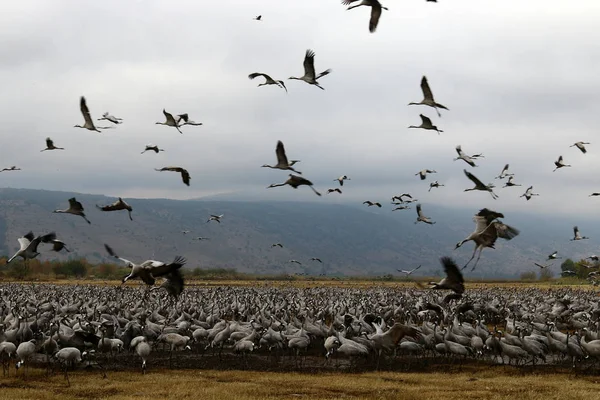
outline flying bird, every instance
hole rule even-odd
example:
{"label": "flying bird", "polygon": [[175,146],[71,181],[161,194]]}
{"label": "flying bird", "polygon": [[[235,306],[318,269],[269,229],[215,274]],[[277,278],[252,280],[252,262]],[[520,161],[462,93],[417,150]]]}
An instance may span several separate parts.
{"label": "flying bird", "polygon": [[148,151],[153,151],[158,154],[158,153],[162,151],[164,152],[166,150],[162,149],[161,149],[157,146],[152,144],[148,144],[145,146],[145,150],[140,153],[143,154]]}
{"label": "flying bird", "polygon": [[53,140],[49,137],[47,137],[46,140],[46,148],[40,151],[41,152],[49,150],[64,150],[64,148],[58,147],[55,146]]}
{"label": "flying bird", "polygon": [[590,144],[592,143],[579,141],[570,146],[568,147],[577,147],[581,152],[585,154],[587,151],[586,147],[585,146],[586,144]]}
{"label": "flying bird", "polygon": [[133,220],[131,214],[133,210],[131,206],[119,197],[117,201],[109,205],[103,206],[96,205],[96,207],[102,211],[108,211],[127,210],[129,215],[130,220]]}
{"label": "flying bird", "polygon": [[[362,6],[371,6],[371,14],[369,24],[369,30],[372,34],[376,31],[382,11],[382,9],[388,10],[388,8],[382,6],[378,0],[361,0],[359,4],[354,5],[347,8],[349,10]],[[359,0],[346,0],[342,0],[342,5],[349,5]]]}
{"label": "flying bird", "polygon": [[181,120],[183,113],[182,115],[178,115],[176,120],[174,117],[171,113],[166,112],[163,108],[163,113],[167,121],[163,122],[156,122],[156,125],[157,124],[174,127],[182,134],[182,131],[178,128],[180,127],[179,122]]}
{"label": "flying bird", "polygon": [[53,211],[53,213],[69,213],[69,214],[81,216],[88,224],[92,223],[87,219],[85,214],[83,205],[79,202],[77,201],[75,197],[73,197],[68,200],[69,204],[69,208],[64,210],[62,210],[58,209]]}
{"label": "flying bird", "polygon": [[309,186],[313,191],[313,192],[319,196],[322,195],[313,187],[313,183],[307,179],[302,177],[291,174],[289,174],[289,178],[285,182],[277,184],[272,184],[267,187],[268,188],[278,187],[288,185],[295,189],[302,185]]}
{"label": "flying bird", "polygon": [[322,260],[321,259],[316,257],[312,257],[311,260],[312,261],[316,261],[320,263],[322,263]]}
{"label": "flying bird", "polygon": [[315,55],[314,51],[308,49],[305,54],[304,62],[303,62],[305,74],[301,77],[291,77],[288,79],[302,80],[309,84],[314,85],[318,87],[323,90],[325,89],[319,85],[318,80],[322,77],[329,74],[332,69],[328,69],[322,72],[318,75],[316,75],[314,65],[314,59]]}
{"label": "flying bird", "polygon": [[397,269],[397,271],[406,275],[407,276],[409,276],[419,269],[421,266],[420,264],[419,266],[411,270],[405,270]]}
{"label": "flying bird", "polygon": [[294,259],[288,261],[291,263],[295,263],[299,265],[302,265],[302,263]]}
{"label": "flying bird", "polygon": [[573,229],[574,235],[573,239],[569,239],[572,241],[580,240],[589,239],[589,237],[583,236],[581,236],[579,230],[578,226],[574,226]]}
{"label": "flying bird", "polygon": [[416,209],[418,216],[417,221],[416,219],[415,224],[419,222],[423,222],[429,224],[434,224],[437,222],[431,221],[430,217],[427,217],[423,215],[422,210],[420,202],[418,205],[417,203]]}
{"label": "flying bird", "polygon": [[464,169],[464,173],[470,181],[471,180],[475,185],[475,187],[463,190],[466,192],[467,191],[475,191],[473,190],[485,191],[489,192],[494,200],[498,198],[498,196],[493,192],[493,188],[496,187],[492,184],[484,185],[478,178],[471,173]]}
{"label": "flying bird", "polygon": [[253,20],[261,21],[262,17],[262,15],[259,15],[255,17],[254,16]]}
{"label": "flying bird", "polygon": [[600,192],[595,192],[591,194],[590,193],[589,197],[600,196]]}
{"label": "flying bird", "polygon": [[9,171],[18,171],[22,169],[15,166],[10,166],[12,167],[4,168],[0,171],[0,172]]}
{"label": "flying bird", "polygon": [[36,258],[40,253],[36,250],[41,242],[48,243],[57,238],[54,232],[45,235],[34,237],[34,235],[31,231],[22,237],[17,239],[20,246],[20,248],[12,257],[8,259],[6,263],[8,264],[13,261],[17,257],[21,257],[26,262],[31,259]]}
{"label": "flying bird", "polygon": [[556,167],[553,171],[554,172],[558,169],[565,167],[570,167],[572,166],[568,164],[564,164],[562,155],[560,156],[559,156],[558,160],[554,162],[554,163]]}
{"label": "flying bird", "polygon": [[376,206],[380,208],[383,206],[378,202],[365,201],[361,204],[366,204],[370,207],[372,206]]}
{"label": "flying bird", "polygon": [[498,176],[494,179],[503,179],[506,177],[510,177],[514,175],[515,174],[509,173],[508,174],[509,164],[506,164],[502,170],[499,176]]}
{"label": "flying bird", "polygon": [[426,179],[426,175],[429,174],[433,173],[437,173],[437,171],[428,169],[424,169],[415,174],[415,176],[419,176],[421,180],[425,180]]}
{"label": "flying bird", "polygon": [[115,124],[121,124],[122,122],[122,118],[118,118],[111,115],[107,112],[106,112],[102,114],[102,118],[97,119],[100,120],[107,120]]}
{"label": "flying bird", "polygon": [[592,255],[592,256],[585,258],[588,259],[589,259],[596,262],[599,261],[599,257],[596,255]]}
{"label": "flying bird", "polygon": [[[188,125],[195,126],[200,126],[204,124],[200,122],[196,122],[190,119],[187,113],[183,113],[185,114],[178,115],[179,119],[177,122],[179,125],[180,126]],[[183,123],[181,123],[179,122],[183,121]]]}
{"label": "flying bird", "polygon": [[257,77],[261,76],[265,78],[265,82],[258,85],[258,87],[265,85],[275,85],[279,87],[284,88],[287,94],[287,89],[283,81],[279,80],[275,80],[273,79],[268,75],[264,73],[260,73],[256,72],[248,75],[249,79],[253,79]]}
{"label": "flying bird", "polygon": [[66,246],[66,244],[62,241],[57,239],[53,239],[46,243],[48,243],[52,244],[53,248],[52,247],[52,251],[59,252],[64,249],[65,251],[70,252],[72,252]]}
{"label": "flying bird", "polygon": [[558,252],[556,251],[553,252],[553,253],[548,256],[547,260],[561,259],[562,258],[557,256]]}
{"label": "flying bird", "polygon": [[399,195],[393,196],[391,199],[393,203],[394,200],[398,200],[402,203],[406,201],[403,200],[403,197],[407,197],[412,200],[413,199],[411,195],[407,193],[404,193]]}
{"label": "flying bird", "polygon": [[451,290],[455,293],[448,295],[444,298],[444,302],[447,303],[452,299],[460,299],[465,290],[464,283],[464,279],[457,265],[453,259],[449,257],[442,257],[440,260],[444,268],[445,275],[447,276],[437,283],[431,282],[431,289],[438,290]]}
{"label": "flying bird", "polygon": [[329,189],[327,190],[327,194],[334,193],[332,192],[336,192],[340,194],[343,192],[338,188],[334,188],[336,189]]}
{"label": "flying bird", "polygon": [[349,180],[351,179],[346,176],[347,175],[343,175],[333,180],[334,181],[338,181],[341,187],[342,186],[343,186],[345,180]]}
{"label": "flying bird", "polygon": [[468,164],[472,167],[477,167],[477,166],[473,160],[473,157],[466,155],[462,150],[461,145],[457,145],[459,146],[456,146],[456,150],[459,156],[460,157],[455,158],[454,161],[461,160],[465,161]]}
{"label": "flying bird", "polygon": [[400,206],[395,208],[391,211],[402,210],[406,210],[411,208],[407,206]]}
{"label": "flying bird", "polygon": [[431,119],[420,113],[420,117],[422,121],[421,125],[417,126],[412,125],[407,128],[412,128],[430,130],[434,130],[438,132],[439,133],[444,131],[439,129],[438,130],[437,126],[433,125]]}
{"label": "flying bird", "polygon": [[285,170],[290,170],[299,174],[303,174],[301,172],[294,169],[290,164],[287,158],[284,146],[282,142],[278,141],[276,146],[276,150],[277,164],[273,166],[266,164],[262,165],[262,167],[268,167],[266,168]]}
{"label": "flying bird", "polygon": [[188,186],[190,186],[190,180],[191,178],[187,170],[181,167],[169,166],[170,167],[165,167],[158,169],[155,168],[155,171],[167,171],[178,172],[181,174],[181,178],[184,184]]}
{"label": "flying bird", "polygon": [[224,214],[220,214],[222,215],[210,215],[209,219],[207,221],[208,224],[211,221],[215,221],[219,223],[221,223],[221,220],[224,216]]}
{"label": "flying bird", "polygon": [[542,270],[546,269],[552,266],[552,264],[544,265],[540,264],[536,262],[533,263],[540,268]]}
{"label": "flying bird", "polygon": [[520,184],[515,184],[513,181],[514,176],[510,175],[508,179],[503,188],[506,187],[523,186]]}
{"label": "flying bird", "polygon": [[210,238],[208,237],[197,237],[194,239],[201,241],[206,240],[210,240]]}
{"label": "flying bird", "polygon": [[274,247],[278,247],[283,248],[284,246],[280,243],[275,243],[271,245],[272,249]]}
{"label": "flying bird", "polygon": [[423,93],[424,99],[420,102],[412,102],[407,105],[425,105],[431,107],[435,109],[439,117],[442,117],[438,109],[441,108],[446,110],[450,110],[443,105],[435,102],[432,92],[428,84],[428,80],[427,80],[426,76],[423,76],[421,82],[421,88]]}
{"label": "flying bird", "polygon": [[437,180],[431,183],[430,183],[428,192],[430,192],[432,188],[437,188],[445,186],[444,184],[440,184]]}
{"label": "flying bird", "polygon": [[140,264],[135,264],[132,262],[118,256],[109,245],[105,244],[105,248],[109,255],[124,262],[132,271],[122,279],[122,284],[126,283],[128,279],[134,279],[139,278],[148,285],[154,285],[155,281],[155,278],[169,275],[173,272],[180,269],[186,262],[185,258],[178,256],[176,256],[172,263],[167,264],[163,262],[154,260],[147,260]]}
{"label": "flying bird", "polygon": [[457,249],[467,242],[472,240],[475,244],[475,248],[472,256],[464,266],[463,269],[467,267],[469,263],[473,260],[479,249],[479,254],[471,270],[474,270],[481,256],[483,249],[487,247],[494,249],[494,245],[498,237],[506,240],[510,240],[519,234],[518,230],[497,220],[499,218],[504,218],[504,214],[484,208],[474,215],[473,220],[476,226],[474,232],[460,242],[456,244],[455,249]]}
{"label": "flying bird", "polygon": [[80,110],[84,118],[85,122],[83,126],[79,125],[74,125],[74,127],[82,128],[94,131],[101,132],[99,129],[108,129],[108,127],[95,127],[89,110],[87,106],[85,97],[81,95],[80,100]]}
{"label": "flying bird", "polygon": [[530,186],[526,191],[525,193],[520,196],[521,197],[525,197],[528,202],[533,196],[538,196],[540,195],[532,192],[533,188],[533,186]]}

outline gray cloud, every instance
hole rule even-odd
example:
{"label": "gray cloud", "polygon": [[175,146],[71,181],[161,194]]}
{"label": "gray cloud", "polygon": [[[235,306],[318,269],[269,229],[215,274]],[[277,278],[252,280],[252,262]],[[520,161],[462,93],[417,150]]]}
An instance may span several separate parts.
{"label": "gray cloud", "polygon": [[[600,13],[593,0],[566,7],[562,1],[509,1],[483,6],[476,0],[430,3],[423,1],[389,4],[376,34],[367,32],[369,11],[364,7],[347,12],[337,1],[229,1],[218,5],[205,1],[112,1],[99,2],[34,1],[3,4],[0,16],[0,79],[5,95],[0,100],[3,117],[1,163],[21,166],[23,171],[0,174],[4,186],[66,190],[133,197],[193,198],[221,193],[244,197],[338,202],[387,199],[398,192],[410,191],[427,204],[475,208],[487,205],[506,211],[597,215],[597,202],[586,195],[600,189],[596,175],[600,162],[594,137],[600,84],[594,65],[600,58],[595,25]],[[260,165],[274,162],[276,140],[284,141],[289,156],[303,161],[296,166],[322,191],[335,186],[334,178],[345,173],[351,177],[341,198],[318,198],[308,190],[264,189],[268,184],[287,179],[284,172],[261,169]],[[471,184],[463,175],[464,162],[453,160],[458,143],[468,153],[483,152],[486,156],[473,171],[483,182],[491,182],[507,162],[523,187],[497,190],[500,200],[492,202],[487,193],[463,193]],[[304,50],[315,49],[317,70],[334,69],[322,82],[325,92],[299,81],[286,81],[290,94],[274,87],[256,87],[259,82],[247,80],[250,72],[261,71],[280,79],[301,75]],[[94,119],[106,110],[125,119],[124,125],[100,134],[72,127],[82,121],[78,106],[79,95],[85,95]],[[184,135],[154,122],[163,120],[162,107],[175,113],[187,112],[205,126],[184,128]],[[422,98],[419,81],[426,74],[437,100],[450,108],[440,119],[428,107],[406,105]],[[422,168],[435,168],[444,187],[427,193],[428,185],[413,175]],[[167,165],[180,165],[190,170],[192,185],[185,188],[177,174],[152,170]],[[444,133],[406,129],[419,123],[419,112],[431,117]],[[67,151],[40,153],[47,135]],[[553,162],[561,153],[573,167],[552,173]],[[146,142],[166,149],[166,153],[139,155]],[[518,197],[530,184],[541,196],[528,202]],[[588,155],[568,146],[578,140],[591,141]],[[262,22],[251,20],[262,13]]]}

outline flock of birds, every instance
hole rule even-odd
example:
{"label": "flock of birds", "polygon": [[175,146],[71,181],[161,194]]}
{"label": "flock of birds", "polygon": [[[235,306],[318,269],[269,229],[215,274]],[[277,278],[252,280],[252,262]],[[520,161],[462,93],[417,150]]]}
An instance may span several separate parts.
{"label": "flock of birds", "polygon": [[[456,249],[470,241],[475,244],[472,256],[461,268],[449,257],[440,258],[446,277],[426,288],[353,290],[338,288],[285,289],[251,288],[184,289],[184,280],[181,270],[187,259],[177,255],[170,263],[150,259],[138,264],[123,258],[108,244],[104,245],[107,254],[130,268],[122,283],[138,278],[148,286],[146,290],[118,287],[79,286],[72,288],[47,285],[0,285],[0,354],[5,374],[10,372],[10,359],[17,358],[16,369],[26,366],[42,353],[49,365],[61,362],[68,380],[67,365],[93,359],[100,366],[98,353],[109,353],[113,361],[123,358],[120,351],[130,351],[140,357],[143,372],[152,353],[167,345],[171,358],[174,351],[219,349],[219,358],[224,348],[243,355],[254,352],[277,358],[288,350],[298,364],[298,354],[312,351],[325,356],[325,362],[342,355],[352,360],[365,358],[379,365],[382,359],[394,359],[400,352],[417,357],[485,358],[519,363],[558,362],[567,358],[574,366],[587,360],[600,361],[600,307],[594,292],[570,290],[554,291],[497,289],[492,293],[478,288],[466,291],[462,272],[475,258],[474,270],[485,248],[494,248],[497,239],[512,240],[520,231],[502,222],[502,213],[482,207],[474,216],[475,231],[456,244]],[[271,184],[267,188],[308,186],[316,195],[322,196],[295,166],[301,160],[288,160],[283,142],[278,140],[275,148],[276,164],[261,167],[292,172],[284,182]],[[54,232],[38,236],[30,232],[18,239],[20,248],[6,263],[20,256],[25,262],[39,256],[38,247],[43,244],[50,245],[53,251],[70,251]],[[331,69],[316,73],[315,52],[308,49],[303,58],[304,75],[290,78],[324,89],[319,80],[331,73]],[[76,127],[98,132],[119,126],[124,120],[106,112],[97,120],[110,122],[112,126],[97,126],[82,95],[79,107],[85,123]],[[417,223],[435,224],[411,193],[392,196],[393,211],[410,209],[409,203],[416,203]],[[349,10],[362,6],[372,7],[368,30],[375,33],[384,8],[378,0],[342,0]],[[431,107],[440,118],[440,110],[450,110],[435,100],[427,78],[423,76],[420,83],[423,100],[407,104]],[[188,113],[172,114],[163,109],[165,121],[155,123],[173,128],[182,133],[181,127],[203,125],[190,119]],[[464,175],[474,186],[463,191],[487,191],[494,200],[498,199],[494,183],[486,184],[465,168]],[[69,207],[52,211],[79,216],[91,225],[82,204],[75,197],[68,199]],[[96,206],[101,212],[127,211],[131,221],[133,208],[120,197],[113,204]],[[261,72],[253,72],[248,79],[264,78],[258,86],[274,85],[288,91],[284,82]],[[467,155],[459,144],[455,161],[462,160],[473,169],[484,154]],[[155,170],[179,173],[184,184],[190,186],[190,173],[182,166],[166,166]],[[497,179],[506,181],[503,188],[519,186],[506,163]],[[442,132],[428,116],[420,114],[421,124],[407,127]],[[332,180],[340,186],[327,189],[327,194],[341,194],[348,176],[344,175]],[[41,152],[63,150],[49,136]],[[530,185],[521,196],[528,201],[538,195]],[[414,174],[424,181],[436,170],[424,169]],[[589,143],[581,141],[571,145],[586,155]],[[147,144],[141,153],[166,151],[153,144]],[[569,166],[560,155],[554,163],[555,171]],[[364,206],[382,208],[381,201],[365,200]],[[587,240],[575,225],[573,240]],[[224,215],[211,215],[207,222],[221,223]],[[408,277],[420,269],[421,265],[411,270],[397,270]],[[445,186],[437,181],[429,182],[429,191]],[[450,293],[438,298],[436,290],[446,290]],[[19,171],[16,165],[1,171]],[[154,286],[157,278],[165,279],[159,286]],[[555,251],[547,259],[559,259]],[[311,261],[322,263],[320,258],[312,256]],[[536,262],[541,270],[550,267]],[[271,247],[284,247],[280,242]]]}

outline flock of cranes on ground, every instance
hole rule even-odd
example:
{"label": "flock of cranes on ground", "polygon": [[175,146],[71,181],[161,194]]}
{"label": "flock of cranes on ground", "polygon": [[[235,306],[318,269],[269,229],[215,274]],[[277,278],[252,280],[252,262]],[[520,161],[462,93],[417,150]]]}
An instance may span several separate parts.
{"label": "flock of cranes on ground", "polygon": [[[284,370],[304,367],[410,369],[422,364],[463,362],[466,358],[493,364],[537,365],[542,364],[564,365],[586,371],[600,362],[600,310],[596,294],[592,291],[571,289],[503,288],[465,290],[459,268],[452,259],[445,257],[440,260],[448,276],[430,287],[435,290],[401,287],[367,287],[363,288],[323,287],[302,288],[288,287],[192,287],[182,293],[174,305],[162,291],[146,292],[135,287],[0,284],[0,359],[5,375],[26,373],[30,365],[62,368],[68,381],[68,368],[86,363],[108,374],[112,369],[139,368],[144,374],[149,367],[250,368],[266,363]],[[179,270],[165,265],[138,265],[131,271],[145,281],[155,279],[147,268],[158,274]],[[451,290],[451,294],[439,297],[436,289]],[[172,264],[182,265],[186,260],[176,259]],[[401,272],[409,275],[417,269]]]}

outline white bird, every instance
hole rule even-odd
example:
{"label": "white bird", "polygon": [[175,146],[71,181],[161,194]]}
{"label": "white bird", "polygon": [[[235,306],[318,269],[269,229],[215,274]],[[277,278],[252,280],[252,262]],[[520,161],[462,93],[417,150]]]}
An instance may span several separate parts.
{"label": "white bird", "polygon": [[115,124],[121,124],[122,118],[118,118],[109,114],[110,113],[106,112],[102,114],[102,118],[97,119],[100,120],[107,120]]}
{"label": "white bird", "polygon": [[299,174],[303,174],[301,172],[294,169],[289,162],[287,158],[284,146],[282,142],[278,141],[276,146],[276,150],[277,164],[273,166],[266,164],[262,165],[262,167],[271,168],[271,169],[290,170]]}
{"label": "white bird", "polygon": [[528,202],[533,196],[538,196],[540,195],[532,192],[533,188],[533,186],[530,186],[526,191],[525,193],[520,196],[521,197],[525,197]]}
{"label": "white bird", "polygon": [[109,129],[109,127],[95,127],[89,110],[86,103],[85,97],[81,95],[80,102],[80,110],[84,118],[85,122],[83,126],[79,125],[74,125],[74,127],[83,128],[94,131],[101,132],[99,129]]}
{"label": "white bird", "polygon": [[431,183],[430,182],[430,186],[428,192],[430,192],[432,188],[437,188],[445,186],[444,184],[440,184],[437,180]]}
{"label": "white bird", "polygon": [[304,63],[303,61],[304,71],[304,75],[301,77],[291,77],[288,79],[302,80],[309,84],[314,85],[323,90],[325,89],[318,84],[318,79],[330,73],[332,69],[328,69],[322,72],[317,76],[315,72],[314,61],[315,54],[312,50],[308,49],[305,54]]}
{"label": "white bird", "polygon": [[459,146],[456,146],[456,150],[459,156],[460,157],[455,158],[454,161],[458,160],[462,160],[464,161],[472,167],[477,167],[472,157],[465,154],[462,150],[461,145],[457,145]]}
{"label": "white bird", "polygon": [[438,108],[443,108],[441,109],[449,110],[448,108],[441,104],[435,102],[432,92],[428,84],[428,81],[426,77],[427,76],[423,76],[421,82],[421,88],[423,93],[424,99],[420,102],[412,102],[407,105],[424,105],[432,107],[436,110],[437,114],[441,117],[441,115]]}
{"label": "white bird", "polygon": [[21,257],[26,261],[32,259],[36,257],[40,254],[37,250],[40,242],[49,243],[56,239],[56,236],[54,232],[45,235],[34,237],[34,234],[30,231],[22,237],[17,239],[20,246],[20,248],[12,257],[7,260],[7,265],[11,262],[17,257]]}
{"label": "white bird", "polygon": [[510,175],[508,179],[503,188],[505,187],[522,186],[521,184],[515,184],[513,181],[514,176]]}
{"label": "white bird", "polygon": [[509,173],[507,172],[509,168],[509,164],[506,164],[502,170],[499,176],[498,176],[494,179],[503,179],[506,177],[510,177],[514,175],[515,174]]}
{"label": "white bird", "polygon": [[586,144],[590,144],[592,143],[579,141],[570,146],[568,147],[577,147],[581,152],[585,154],[587,151],[587,149],[585,147]]}
{"label": "white bird", "polygon": [[471,173],[464,169],[464,173],[467,177],[469,179],[475,184],[475,187],[463,190],[466,191],[464,192],[469,191],[479,190],[482,191],[486,191],[490,193],[493,199],[497,199],[498,197],[493,191],[494,185],[492,184],[485,185],[475,176]]}
{"label": "white bird", "polygon": [[421,207],[421,204],[417,204],[416,209],[418,216],[417,221],[416,219],[415,224],[419,222],[423,222],[429,224],[435,224],[436,222],[431,221],[431,219],[430,218],[423,215]]}
{"label": "white bird", "polygon": [[397,269],[397,271],[406,275],[407,276],[411,275],[412,274],[416,271],[422,266],[420,264],[419,266],[411,270],[405,270]]}
{"label": "white bird", "polygon": [[[350,10],[362,6],[371,6],[371,14],[369,24],[369,30],[372,34],[376,31],[382,11],[382,9],[388,10],[388,8],[382,6],[378,0],[361,0],[361,3],[348,7],[347,10]],[[349,5],[360,0],[342,0],[342,5]]]}
{"label": "white bird", "polygon": [[573,227],[574,235],[573,239],[569,239],[572,241],[580,240],[589,239],[589,237],[583,236],[580,235],[578,226],[575,226]]}
{"label": "white bird", "polygon": [[343,186],[345,180],[349,180],[351,179],[346,176],[347,175],[343,175],[333,180],[334,181],[338,181],[341,187],[342,186]]}
{"label": "white bird", "polygon": [[412,125],[407,128],[413,128],[429,130],[434,130],[438,132],[439,133],[444,131],[439,129],[438,130],[437,126],[433,125],[431,119],[422,114],[420,114],[420,119],[421,117],[422,122],[420,126],[416,126]]}
{"label": "white bird", "polygon": [[285,182],[277,184],[272,184],[267,187],[268,188],[280,187],[283,186],[288,185],[295,189],[302,185],[309,186],[313,192],[319,196],[322,195],[313,187],[313,183],[307,179],[293,174],[289,174],[289,178]]}
{"label": "white bird", "polygon": [[429,174],[433,173],[437,173],[437,171],[428,169],[424,169],[415,174],[415,176],[419,176],[421,180],[425,180],[426,179],[426,175]]}
{"label": "white bird", "polygon": [[86,217],[85,212],[84,214],[84,209],[81,203],[77,201],[75,197],[73,197],[68,200],[69,202],[69,208],[64,210],[62,210],[58,209],[53,211],[53,213],[67,213],[80,216],[89,224],[91,224],[91,223]]}
{"label": "white bird", "polygon": [[267,74],[255,72],[256,73],[252,73],[247,77],[252,80],[257,77],[261,76],[265,78],[265,82],[258,85],[258,87],[265,85],[275,85],[279,87],[284,88],[287,94],[287,89],[283,81],[279,80],[275,80],[268,75]]}
{"label": "white bird", "polygon": [[49,150],[64,150],[64,148],[58,147],[55,146],[53,140],[49,137],[47,137],[46,140],[46,148],[40,151],[41,152]]}
{"label": "white bird", "polygon": [[504,218],[503,214],[484,208],[472,217],[476,225],[474,232],[460,242],[456,244],[455,249],[459,248],[465,243],[469,241],[474,241],[475,247],[472,256],[464,266],[463,269],[467,267],[469,263],[473,260],[478,249],[479,253],[472,270],[474,270],[481,256],[483,249],[487,247],[493,248],[498,237],[506,240],[510,240],[519,234],[518,230],[497,220],[499,218]]}
{"label": "white bird", "polygon": [[210,215],[210,217],[207,221],[207,223],[211,221],[215,221],[219,223],[221,223],[221,220],[224,216],[224,214],[220,214],[222,215]]}
{"label": "white bird", "polygon": [[[200,122],[196,122],[190,119],[187,113],[182,114],[178,115],[178,118],[177,122],[179,125],[180,126],[188,125],[195,126],[200,126],[204,124]],[[183,121],[183,123],[179,123],[182,121]]]}
{"label": "white bird", "polygon": [[174,127],[182,134],[182,132],[179,128],[180,125],[177,123],[181,120],[182,116],[183,115],[178,115],[176,120],[174,117],[171,113],[166,112],[164,108],[163,111],[164,116],[165,114],[166,121],[164,122],[156,122],[156,125],[157,124]]}
{"label": "white bird", "polygon": [[562,258],[557,256],[558,252],[556,251],[553,252],[553,253],[548,256],[547,260],[561,259]]}
{"label": "white bird", "polygon": [[135,347],[135,351],[138,356],[142,359],[142,373],[145,374],[147,366],[147,360],[149,356],[151,351],[151,347],[150,346],[147,342],[146,338],[142,336],[142,338],[137,344]]}
{"label": "white bird", "polygon": [[161,149],[157,146],[152,144],[148,144],[145,146],[145,150],[140,153],[143,154],[148,151],[153,151],[158,154],[159,152],[164,151],[166,150],[162,149]]}
{"label": "white bird", "polygon": [[17,348],[16,353],[19,359],[19,360],[16,364],[17,371],[25,362],[29,360],[29,359],[36,351],[36,340],[32,338],[32,340],[20,343]]}
{"label": "white bird", "polygon": [[556,167],[553,171],[554,173],[557,169],[565,167],[570,167],[572,166],[568,164],[564,164],[562,155],[560,156],[559,156],[558,160],[554,162],[554,163]]}

